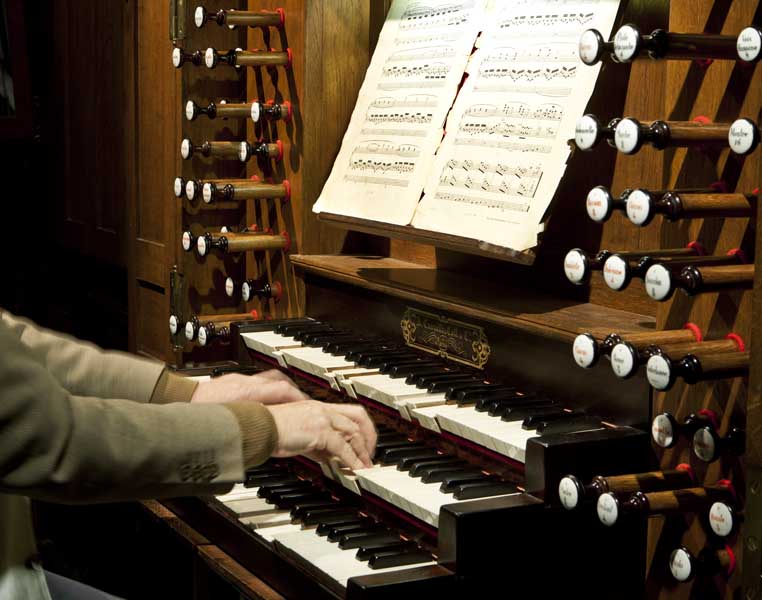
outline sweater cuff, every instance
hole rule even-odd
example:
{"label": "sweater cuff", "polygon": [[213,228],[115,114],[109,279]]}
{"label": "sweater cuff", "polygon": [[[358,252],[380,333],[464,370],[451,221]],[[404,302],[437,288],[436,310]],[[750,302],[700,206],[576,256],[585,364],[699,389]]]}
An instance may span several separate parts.
{"label": "sweater cuff", "polygon": [[150,403],[155,404],[166,404],[180,402],[189,403],[198,383],[197,381],[171,373],[168,369],[164,369],[158,380],[150,399]]}
{"label": "sweater cuff", "polygon": [[272,454],[275,450],[278,438],[278,432],[273,418],[270,412],[265,406],[253,401],[233,401],[222,404],[227,408],[232,411],[238,421],[242,437],[242,449],[245,468],[250,468],[264,463]]}

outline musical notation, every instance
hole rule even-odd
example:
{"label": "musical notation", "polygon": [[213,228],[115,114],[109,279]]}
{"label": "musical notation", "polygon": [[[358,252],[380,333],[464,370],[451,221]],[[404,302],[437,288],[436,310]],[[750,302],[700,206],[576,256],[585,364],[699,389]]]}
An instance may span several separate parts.
{"label": "musical notation", "polygon": [[486,79],[504,78],[508,78],[514,81],[534,81],[538,79],[543,79],[547,81],[552,81],[558,79],[570,79],[576,76],[576,66],[566,67],[526,69],[507,67],[486,67],[483,63],[479,71],[479,76]]}
{"label": "musical notation", "polygon": [[409,157],[416,157],[420,155],[420,147],[410,144],[396,144],[386,141],[369,141],[355,147],[353,154],[374,154],[391,155]]}
{"label": "musical notation", "polygon": [[450,65],[442,63],[433,63],[429,64],[424,64],[416,66],[385,66],[382,72],[382,77],[393,78],[415,78],[420,77],[426,80],[435,80],[444,79],[450,71]]}
{"label": "musical notation", "polygon": [[530,208],[530,204],[526,202],[518,202],[500,199],[489,199],[448,192],[438,191],[435,194],[435,199],[440,200],[468,204],[472,206],[493,210],[520,212],[527,213]]}
{"label": "musical notation", "polygon": [[392,54],[387,59],[387,63],[394,62],[401,62],[417,60],[444,59],[450,59],[456,56],[456,49],[452,46],[436,46],[432,47],[426,47],[400,51]]}
{"label": "musical notation", "polygon": [[498,22],[496,29],[493,35],[497,38],[510,38],[535,34],[539,30],[545,31],[552,30],[555,37],[578,36],[580,32],[586,28],[593,22],[595,14],[591,12],[571,12],[567,13],[548,13],[521,15],[514,15]]}
{"label": "musical notation", "polygon": [[442,33],[420,35],[404,35],[398,36],[395,40],[395,46],[416,46],[433,43],[438,43],[457,42],[465,33],[461,30],[453,30]]}
{"label": "musical notation", "polygon": [[532,175],[521,175],[517,172],[517,168],[499,164],[493,164],[482,162],[476,163],[469,161],[458,161],[450,160],[440,176],[438,184],[437,194],[442,193],[442,188],[452,188],[494,193],[506,196],[517,196],[531,198],[535,197],[542,175],[542,169],[536,166],[523,168],[523,172]]}
{"label": "musical notation", "polygon": [[435,108],[439,102],[438,97],[434,95],[422,94],[413,94],[403,98],[385,97],[377,98],[370,103],[370,108],[380,109],[383,108]]}
{"label": "musical notation", "polygon": [[536,125],[536,126],[518,122],[510,122],[501,120],[493,124],[464,119],[459,126],[458,133],[474,136],[484,135],[489,136],[500,136],[505,137],[512,136],[526,138],[555,139],[559,129],[555,126]]}
{"label": "musical notation", "polygon": [[488,140],[459,137],[461,138],[455,138],[454,143],[461,146],[467,145],[485,148],[497,148],[509,151],[520,152],[529,152],[543,154],[550,154],[553,149],[552,144],[539,144],[534,142],[524,141],[513,141],[486,139]]}
{"label": "musical notation", "polygon": [[538,120],[561,121],[565,110],[561,104],[549,103],[533,106],[523,102],[510,102],[504,104],[500,107],[492,104],[477,104],[469,106],[465,111],[465,116],[480,117],[500,117],[519,118],[523,120]]}
{"label": "musical notation", "polygon": [[523,48],[512,48],[514,47],[501,48],[493,51],[485,58],[485,62],[569,62],[575,64],[579,62],[578,48],[578,44],[566,43],[558,44],[540,44]]}
{"label": "musical notation", "polygon": [[468,21],[469,16],[466,11],[474,8],[474,1],[467,1],[460,3],[456,3],[432,7],[424,5],[414,5],[407,8],[402,15],[401,21],[399,25],[399,29],[404,31],[443,27],[456,27]]}
{"label": "musical notation", "polygon": [[572,95],[572,88],[568,87],[533,85],[507,84],[503,82],[489,81],[488,82],[478,83],[474,85],[474,91],[483,92],[493,92],[534,94],[547,97],[566,97]]}

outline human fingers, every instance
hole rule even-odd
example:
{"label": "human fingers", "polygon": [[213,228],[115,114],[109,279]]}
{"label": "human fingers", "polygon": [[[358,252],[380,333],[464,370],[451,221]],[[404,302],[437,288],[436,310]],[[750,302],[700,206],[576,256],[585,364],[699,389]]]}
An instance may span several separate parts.
{"label": "human fingers", "polygon": [[250,390],[252,399],[267,405],[305,401],[311,399],[307,395],[295,386],[283,380],[269,380]]}
{"label": "human fingers", "polygon": [[331,426],[342,434],[344,438],[348,441],[359,458],[365,466],[370,467],[372,464],[370,456],[364,439],[357,424],[347,417],[337,412],[329,411],[331,422]]}
{"label": "human fingers", "polygon": [[331,407],[356,423],[364,440],[368,454],[372,457],[374,455],[377,439],[377,434],[373,423],[364,408],[358,405],[348,404],[336,404]]}
{"label": "human fingers", "polygon": [[360,469],[364,467],[363,462],[361,461],[352,447],[338,431],[331,431],[326,434],[324,448],[330,455],[339,459],[344,465],[354,469]]}

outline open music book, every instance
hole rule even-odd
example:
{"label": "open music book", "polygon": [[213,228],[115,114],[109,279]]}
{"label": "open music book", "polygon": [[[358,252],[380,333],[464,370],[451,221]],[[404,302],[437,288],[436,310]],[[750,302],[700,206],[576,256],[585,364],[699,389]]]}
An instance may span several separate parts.
{"label": "open music book", "polygon": [[581,32],[592,27],[609,36],[620,0],[512,0],[508,2],[481,0],[438,1],[394,0],[383,28],[334,167],[313,210],[451,234],[521,251],[534,247],[544,218],[565,170],[576,123],[591,96],[600,66],[584,67],[576,53]]}

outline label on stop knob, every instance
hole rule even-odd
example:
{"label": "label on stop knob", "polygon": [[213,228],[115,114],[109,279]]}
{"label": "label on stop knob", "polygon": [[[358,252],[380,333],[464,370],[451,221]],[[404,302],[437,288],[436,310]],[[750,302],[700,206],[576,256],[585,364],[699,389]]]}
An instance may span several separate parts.
{"label": "label on stop knob", "polygon": [[651,196],[639,189],[636,189],[631,192],[627,198],[626,205],[626,213],[630,221],[636,225],[641,226],[648,222],[651,217],[652,206],[651,201]]}
{"label": "label on stop knob", "polygon": [[693,451],[697,458],[705,462],[713,462],[717,457],[717,445],[712,430],[708,427],[703,427],[695,432],[692,440]]}
{"label": "label on stop knob", "polygon": [[669,362],[661,355],[654,355],[649,358],[646,370],[648,382],[657,390],[665,390],[670,386],[671,380],[671,367]]}
{"label": "label on stop knob", "polygon": [[586,279],[586,260],[579,250],[574,249],[568,252],[564,260],[564,269],[566,276],[571,283],[580,284]]}
{"label": "label on stop knob", "polygon": [[205,19],[205,11],[202,6],[198,6],[195,10],[194,15],[194,21],[196,28],[200,28],[204,25]]}
{"label": "label on stop knob", "polygon": [[197,250],[200,256],[205,256],[205,255],[207,251],[207,245],[206,240],[204,236],[200,236],[197,240]]}
{"label": "label on stop knob", "polygon": [[646,290],[648,295],[655,300],[660,301],[666,300],[672,293],[671,271],[663,265],[657,264],[651,266],[647,271],[644,280]]}
{"label": "label on stop knob", "polygon": [[204,56],[205,64],[207,68],[213,68],[216,63],[216,54],[214,49],[210,47],[205,52]]}
{"label": "label on stop knob", "polygon": [[189,139],[186,138],[182,140],[180,149],[181,155],[183,159],[187,159],[191,156],[192,150],[192,145]]}
{"label": "label on stop knob", "polygon": [[610,257],[605,261],[603,269],[603,277],[605,282],[611,289],[620,290],[624,288],[628,279],[628,264],[620,257],[615,255]]}
{"label": "label on stop knob", "polygon": [[583,150],[588,150],[593,148],[599,139],[599,125],[597,121],[589,115],[584,115],[577,121],[575,129],[575,142],[578,147]]}
{"label": "label on stop knob", "polygon": [[257,101],[252,102],[250,110],[251,118],[254,123],[258,122],[260,117],[260,103]]}
{"label": "label on stop knob", "polygon": [[710,508],[708,516],[710,527],[715,534],[721,537],[726,537],[733,531],[733,511],[728,505],[723,502],[714,502]]}
{"label": "label on stop knob", "polygon": [[597,31],[588,29],[584,32],[580,38],[578,48],[579,58],[587,65],[592,65],[599,61],[601,53],[601,40],[600,35]]}
{"label": "label on stop knob", "polygon": [[621,378],[627,378],[634,372],[635,364],[635,358],[631,350],[631,347],[624,343],[620,343],[615,345],[611,353],[611,368],[616,375]]}
{"label": "label on stop knob", "polygon": [[678,581],[683,582],[689,580],[692,575],[692,562],[691,557],[685,549],[681,548],[674,550],[671,554],[669,564],[670,571],[673,577]]}
{"label": "label on stop knob", "polygon": [[248,302],[251,298],[251,287],[249,283],[245,281],[242,285],[242,297],[245,302]]}
{"label": "label on stop knob", "polygon": [[611,203],[612,201],[610,193],[604,188],[598,186],[590,190],[586,198],[586,210],[589,217],[596,222],[602,222],[606,220],[611,212]]}
{"label": "label on stop knob", "polygon": [[639,32],[633,27],[629,25],[623,25],[616,33],[613,42],[614,53],[617,59],[621,62],[630,62],[636,55],[639,48]]}
{"label": "label on stop knob", "polygon": [[198,341],[199,345],[204,346],[207,344],[208,338],[208,334],[206,329],[207,328],[203,326],[199,328],[198,335]]}
{"label": "label on stop knob", "polygon": [[590,368],[595,364],[597,356],[597,344],[590,334],[580,334],[575,339],[573,343],[573,358],[578,365],[584,368]]}
{"label": "label on stop knob", "polygon": [[182,52],[180,48],[174,48],[172,51],[172,63],[175,68],[180,67],[182,62]]}
{"label": "label on stop knob", "polygon": [[615,129],[614,136],[615,145],[620,152],[627,154],[631,154],[638,148],[640,139],[640,131],[637,123],[631,119],[622,119],[617,125]]}
{"label": "label on stop knob", "polygon": [[751,121],[747,119],[738,119],[731,124],[728,134],[728,140],[731,150],[738,154],[746,154],[752,151],[755,146],[757,139],[756,125]]}
{"label": "label on stop knob", "polygon": [[563,477],[559,483],[558,493],[561,504],[566,508],[570,510],[576,508],[579,503],[579,490],[575,481],[570,477]]}
{"label": "label on stop knob", "polygon": [[178,319],[175,315],[171,315],[169,319],[169,329],[171,334],[174,335],[177,333],[179,324]]}
{"label": "label on stop knob", "polygon": [[194,339],[195,335],[193,324],[190,321],[186,323],[185,328],[185,336],[187,340],[191,341]]}
{"label": "label on stop knob", "polygon": [[615,524],[618,519],[618,502],[612,493],[606,493],[599,496],[596,507],[598,518],[604,525],[611,526]]}
{"label": "label on stop knob", "polygon": [[738,37],[736,46],[738,55],[742,60],[749,62],[753,62],[759,59],[762,51],[762,36],[759,30],[753,27],[747,27],[741,31]]}
{"label": "label on stop knob", "polygon": [[210,203],[212,199],[212,184],[208,183],[204,183],[202,187],[202,198],[205,203]]}
{"label": "label on stop knob", "polygon": [[233,280],[230,276],[226,280],[225,285],[225,289],[226,295],[231,298],[234,294],[235,289],[235,285]]}
{"label": "label on stop knob", "polygon": [[183,179],[180,177],[175,177],[173,187],[174,195],[178,198],[182,196],[183,190]]}
{"label": "label on stop knob", "polygon": [[185,251],[190,251],[192,244],[192,236],[190,232],[186,231],[182,235],[182,246]]}
{"label": "label on stop knob", "polygon": [[671,419],[666,414],[661,414],[656,416],[653,420],[651,428],[651,433],[654,443],[663,448],[671,447],[674,443],[675,439],[675,434]]}

